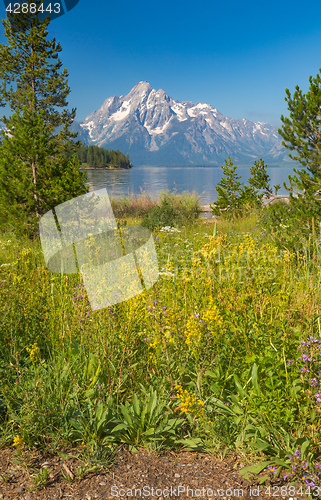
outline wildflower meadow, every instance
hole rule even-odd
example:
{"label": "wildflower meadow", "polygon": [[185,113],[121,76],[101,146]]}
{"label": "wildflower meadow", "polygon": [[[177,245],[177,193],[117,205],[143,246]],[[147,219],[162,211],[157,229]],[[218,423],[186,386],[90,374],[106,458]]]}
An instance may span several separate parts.
{"label": "wildflower meadow", "polygon": [[154,286],[129,300],[97,311],[91,310],[81,276],[52,273],[46,269],[39,239],[30,240],[11,233],[1,234],[0,255],[0,290],[1,312],[0,335],[0,437],[2,446],[12,446],[18,451],[46,447],[54,450],[66,445],[73,446],[78,454],[99,464],[107,463],[118,445],[125,444],[133,451],[143,448],[159,453],[175,449],[202,450],[222,457],[236,453],[247,465],[241,473],[247,478],[259,475],[261,483],[281,477],[284,484],[299,484],[310,496],[321,484],[321,341],[320,232],[315,220],[313,233],[294,249],[282,244],[260,224],[261,211],[257,209],[235,220],[221,218],[215,223],[199,220],[200,205],[196,196],[168,196],[166,216],[162,219],[150,200],[144,214],[144,203],[111,200],[119,225],[151,224],[159,266],[159,278]]}

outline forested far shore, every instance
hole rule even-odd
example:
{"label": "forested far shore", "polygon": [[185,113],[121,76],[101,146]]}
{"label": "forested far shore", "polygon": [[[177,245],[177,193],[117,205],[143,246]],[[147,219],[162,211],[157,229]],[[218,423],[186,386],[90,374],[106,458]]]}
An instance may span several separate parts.
{"label": "forested far shore", "polygon": [[117,149],[116,151],[112,150],[107,150],[103,148],[93,145],[82,145],[77,151],[77,157],[82,165],[82,168],[86,169],[95,168],[100,168],[127,169],[132,168],[133,165],[131,165],[128,153],[126,156],[121,152]]}

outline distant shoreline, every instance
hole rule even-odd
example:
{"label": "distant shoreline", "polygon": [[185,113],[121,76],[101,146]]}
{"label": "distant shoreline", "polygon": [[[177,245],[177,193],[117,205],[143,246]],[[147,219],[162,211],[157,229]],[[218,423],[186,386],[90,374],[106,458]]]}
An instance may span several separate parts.
{"label": "distant shoreline", "polygon": [[[218,165],[195,165],[185,164],[181,165],[177,164],[178,165],[137,165],[136,168],[222,168]],[[132,166],[128,168],[120,167],[80,167],[80,169],[85,170],[93,169],[98,170],[129,170],[134,167]],[[296,165],[285,164],[287,165],[277,165],[267,165],[268,168],[294,168]],[[247,168],[247,169],[251,168],[251,165],[246,166],[244,165],[239,165],[238,168]]]}
{"label": "distant shoreline", "polygon": [[100,170],[131,170],[129,169],[133,167],[126,168],[122,167],[80,167],[80,170],[87,170],[91,169]]}

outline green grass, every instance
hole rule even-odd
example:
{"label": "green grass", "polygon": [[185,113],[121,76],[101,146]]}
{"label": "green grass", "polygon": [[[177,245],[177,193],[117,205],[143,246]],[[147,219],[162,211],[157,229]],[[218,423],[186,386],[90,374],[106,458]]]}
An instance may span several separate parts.
{"label": "green grass", "polygon": [[[317,233],[310,239],[308,251],[299,253],[279,249],[259,226],[260,213],[254,213],[235,221],[220,220],[216,225],[209,226],[197,218],[199,203],[195,196],[162,195],[174,215],[184,206],[184,218],[167,229],[153,230],[160,275],[155,285],[143,293],[117,305],[91,312],[81,275],[59,275],[46,270],[39,240],[30,241],[6,234],[0,236],[0,297],[2,314],[0,330],[0,438],[3,446],[16,444],[19,449],[46,448],[57,450],[68,444],[77,447],[79,453],[99,463],[107,463],[119,442],[135,449],[142,447],[160,452],[167,449],[201,449],[224,455],[235,452],[256,466],[255,473],[275,465],[275,474],[267,472],[265,479],[285,471],[289,474],[295,461],[296,465],[292,479],[307,484],[320,454],[320,404],[317,399],[320,375],[319,346],[321,342],[320,313],[320,277]],[[155,205],[146,195],[138,201],[133,198],[111,201],[117,220],[122,225],[140,225]],[[297,360],[301,354],[306,354],[311,361]]]}

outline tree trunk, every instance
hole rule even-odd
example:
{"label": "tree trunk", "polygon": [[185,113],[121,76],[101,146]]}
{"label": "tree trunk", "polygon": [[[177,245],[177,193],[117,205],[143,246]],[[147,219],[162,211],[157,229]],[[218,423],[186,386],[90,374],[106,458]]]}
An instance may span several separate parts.
{"label": "tree trunk", "polygon": [[[33,181],[36,189],[37,184],[36,173],[36,166],[34,160],[32,160],[32,167]],[[38,197],[36,191],[34,194],[34,198],[36,202],[36,215],[39,219],[40,216],[39,211],[39,202]]]}
{"label": "tree trunk", "polygon": [[[36,190],[37,190],[37,183],[36,168],[36,164],[34,159],[32,159],[32,170],[34,186],[35,186],[34,198],[36,202],[36,215],[38,219],[40,217],[39,210],[39,202]],[[35,84],[34,67],[34,63],[32,63],[31,84],[32,89],[33,97],[32,107],[34,112],[36,111],[36,93]],[[31,57],[33,54],[33,43],[31,46]]]}

